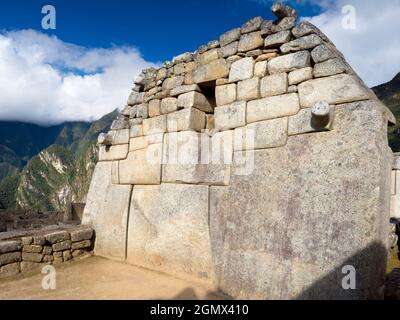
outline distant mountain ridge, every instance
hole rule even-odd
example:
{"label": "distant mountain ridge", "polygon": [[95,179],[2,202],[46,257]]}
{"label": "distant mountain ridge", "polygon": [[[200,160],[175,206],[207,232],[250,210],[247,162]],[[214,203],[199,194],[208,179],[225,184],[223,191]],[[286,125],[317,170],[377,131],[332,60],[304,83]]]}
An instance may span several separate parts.
{"label": "distant mountain ridge", "polygon": [[388,132],[389,144],[394,152],[400,152],[400,71],[392,80],[386,83],[377,86],[372,88],[372,89],[378,97],[392,112],[396,118],[397,122],[396,126],[389,127]]}
{"label": "distant mountain ridge", "polygon": [[63,209],[67,201],[84,201],[91,178],[92,172],[97,161],[97,149],[96,140],[99,132],[106,132],[119,112],[115,110],[92,123],[82,122],[68,122],[57,126],[45,127],[23,123],[13,122],[0,122],[0,134],[4,134],[0,146],[0,201],[6,208],[34,208],[44,210],[54,210]]}

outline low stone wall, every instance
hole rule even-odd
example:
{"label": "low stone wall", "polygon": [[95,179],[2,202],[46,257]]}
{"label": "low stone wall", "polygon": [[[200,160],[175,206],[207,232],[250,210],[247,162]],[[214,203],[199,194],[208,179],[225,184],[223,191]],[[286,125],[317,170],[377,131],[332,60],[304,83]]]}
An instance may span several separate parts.
{"label": "low stone wall", "polygon": [[37,210],[26,209],[16,210],[10,210],[6,209],[4,210],[0,210],[0,232],[5,232],[17,230],[32,229],[38,229],[44,226],[52,225],[56,225],[63,221],[64,211],[50,211],[44,212]]}
{"label": "low stone wall", "polygon": [[43,231],[24,235],[25,236],[18,236],[0,241],[0,279],[39,269],[47,264],[60,264],[75,259],[79,259],[91,253],[94,245],[94,234],[93,229],[81,226],[66,226],[64,230],[60,230],[48,232]]}

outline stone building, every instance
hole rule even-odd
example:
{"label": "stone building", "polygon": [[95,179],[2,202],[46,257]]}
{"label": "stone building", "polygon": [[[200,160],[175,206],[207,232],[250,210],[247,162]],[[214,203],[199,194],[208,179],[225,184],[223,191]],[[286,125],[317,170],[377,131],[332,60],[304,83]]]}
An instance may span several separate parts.
{"label": "stone building", "polygon": [[[257,17],[209,42],[193,53],[184,53],[165,63],[158,69],[146,69],[136,80],[125,106],[108,133],[99,137],[99,160],[93,176],[82,223],[92,225],[96,234],[95,254],[176,275],[200,278],[211,281],[222,291],[235,298],[266,299],[327,299],[332,298],[361,299],[382,297],[387,253],[387,227],[390,212],[392,153],[387,142],[387,125],[395,122],[393,115],[355,73],[331,41],[317,27],[305,21],[298,24],[295,10],[278,3],[271,8],[277,20],[267,21]],[[352,269],[355,273],[356,287],[348,289],[343,283]]]}

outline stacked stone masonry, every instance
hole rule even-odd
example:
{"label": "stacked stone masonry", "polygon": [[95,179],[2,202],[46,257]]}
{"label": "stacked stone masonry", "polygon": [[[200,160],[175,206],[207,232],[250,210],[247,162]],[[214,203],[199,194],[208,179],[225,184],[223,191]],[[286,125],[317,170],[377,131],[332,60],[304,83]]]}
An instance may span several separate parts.
{"label": "stacked stone masonry", "polygon": [[[157,69],[145,69],[135,81],[126,105],[107,133],[100,136],[99,162],[94,173],[82,222],[91,225],[97,233],[95,253],[166,272],[187,274],[212,280],[224,292],[238,298],[259,298],[263,299],[304,297],[367,298],[379,296],[384,261],[380,255],[381,244],[386,242],[385,226],[389,213],[391,152],[387,144],[386,129],[388,122],[393,122],[393,116],[353,71],[342,55],[321,31],[307,21],[297,24],[295,10],[278,3],[271,8],[278,20],[265,22],[261,17],[253,18],[240,27],[229,31],[195,51],[181,54]],[[362,270],[362,286],[352,291],[335,289],[327,290],[320,297],[316,282],[339,277],[341,263],[348,258]],[[366,277],[370,269],[359,259],[365,253],[367,257],[380,260],[382,264],[374,265],[377,276]],[[356,229],[365,230],[365,235],[357,234]]]}
{"label": "stacked stone masonry", "polygon": [[26,235],[0,241],[0,279],[11,277],[22,273],[39,271],[46,265],[58,265],[71,260],[80,259],[90,254],[94,246],[94,232],[92,228],[79,226],[70,227],[66,230],[53,231],[48,233],[42,232],[32,232],[32,236]]}

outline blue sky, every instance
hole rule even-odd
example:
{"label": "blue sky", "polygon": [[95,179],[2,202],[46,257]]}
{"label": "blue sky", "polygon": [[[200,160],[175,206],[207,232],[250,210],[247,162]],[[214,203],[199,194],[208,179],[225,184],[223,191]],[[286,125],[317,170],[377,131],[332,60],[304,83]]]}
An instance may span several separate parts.
{"label": "blue sky", "polygon": [[[46,125],[69,121],[92,121],[115,109],[124,107],[134,78],[146,67],[155,67],[181,53],[195,50],[201,45],[216,39],[225,31],[240,26],[252,17],[261,16],[265,19],[275,19],[270,11],[272,0],[146,0],[142,1],[112,0],[91,1],[87,0],[0,0],[0,120],[9,120],[29,122]],[[299,18],[308,20],[320,28],[335,44],[362,79],[371,87],[391,80],[400,70],[400,38],[397,33],[400,28],[400,0],[285,0],[286,3],[297,10]],[[51,4],[56,8],[56,30],[44,30],[40,27],[43,16],[41,12],[42,6]],[[346,9],[350,6],[354,12],[354,29],[343,28],[343,21],[346,17]]]}

